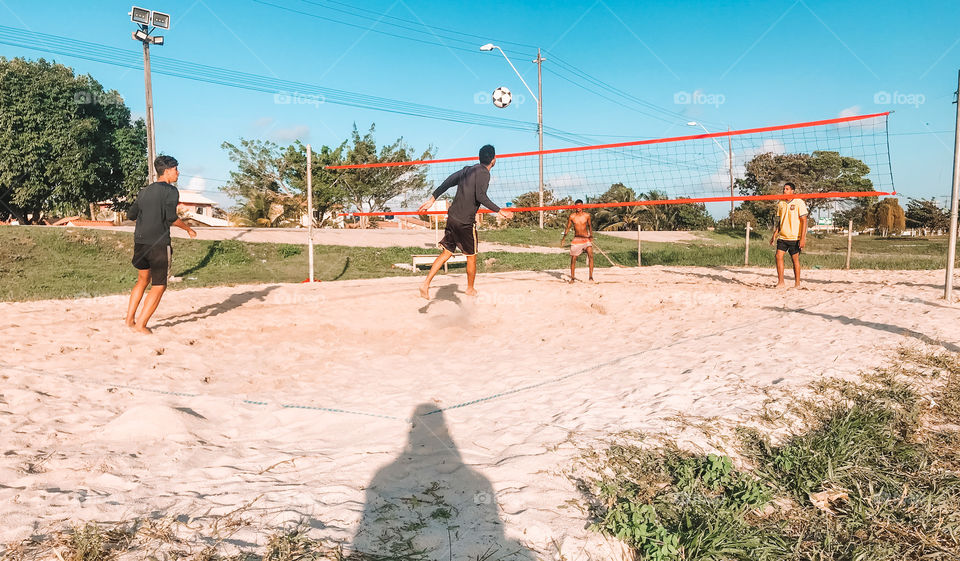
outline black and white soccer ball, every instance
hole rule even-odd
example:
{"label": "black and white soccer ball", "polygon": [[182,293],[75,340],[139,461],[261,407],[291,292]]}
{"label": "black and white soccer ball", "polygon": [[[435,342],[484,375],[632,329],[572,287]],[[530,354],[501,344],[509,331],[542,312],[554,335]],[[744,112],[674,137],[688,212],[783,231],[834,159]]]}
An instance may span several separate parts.
{"label": "black and white soccer ball", "polygon": [[492,95],[492,100],[494,105],[499,108],[506,108],[512,101],[512,94],[508,88],[502,86],[495,89]]}

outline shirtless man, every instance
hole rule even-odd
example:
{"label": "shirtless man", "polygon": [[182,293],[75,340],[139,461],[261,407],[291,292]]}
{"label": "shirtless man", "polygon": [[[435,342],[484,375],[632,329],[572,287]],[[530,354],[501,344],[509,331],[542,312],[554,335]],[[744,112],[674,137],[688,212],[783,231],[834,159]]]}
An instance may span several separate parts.
{"label": "shirtless man", "polygon": [[[570,268],[570,283],[575,283],[575,276],[576,262],[579,255],[585,251],[588,257],[589,275],[589,280],[593,282],[593,276],[594,260],[592,242],[592,226],[591,215],[579,208],[569,216],[566,228],[560,242],[561,248],[572,224],[574,228],[575,235],[571,243],[570,252],[571,257]],[[579,199],[575,201],[575,205],[582,205],[583,201]]]}

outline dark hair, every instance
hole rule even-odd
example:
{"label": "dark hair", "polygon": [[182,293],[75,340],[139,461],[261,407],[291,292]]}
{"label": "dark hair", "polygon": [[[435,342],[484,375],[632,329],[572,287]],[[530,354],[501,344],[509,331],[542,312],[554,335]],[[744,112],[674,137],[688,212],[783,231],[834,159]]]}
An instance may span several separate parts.
{"label": "dark hair", "polygon": [[794,183],[790,182],[786,182],[785,184],[784,182],[784,187],[790,186],[788,187],[792,188],[790,189],[796,191],[796,188]]}
{"label": "dark hair", "polygon": [[176,159],[170,156],[165,155],[161,155],[156,158],[154,164],[157,176],[161,175],[168,169],[174,168],[178,167],[178,163]]}
{"label": "dark hair", "polygon": [[574,204],[577,205],[583,204],[583,200],[581,199],[577,199]]}
{"label": "dark hair", "polygon": [[480,163],[484,165],[488,165],[494,160],[495,156],[495,148],[491,145],[487,144],[482,147],[479,152],[479,159]]}

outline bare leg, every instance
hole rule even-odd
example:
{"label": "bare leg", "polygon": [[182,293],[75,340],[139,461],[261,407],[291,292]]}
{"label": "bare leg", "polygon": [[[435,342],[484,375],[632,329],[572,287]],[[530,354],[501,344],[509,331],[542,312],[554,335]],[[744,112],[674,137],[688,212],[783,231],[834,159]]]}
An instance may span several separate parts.
{"label": "bare leg", "polygon": [[477,292],[474,287],[475,277],[476,279],[477,267],[476,263],[477,257],[476,254],[467,257],[466,269],[467,277],[467,287],[466,294],[470,296],[475,296]]}
{"label": "bare leg", "polygon": [[571,256],[570,269],[570,279],[569,283],[575,283],[575,273],[577,257],[575,256]]}
{"label": "bare leg", "polygon": [[148,293],[144,302],[144,306],[134,329],[139,332],[148,334],[153,332],[145,326],[157,308],[164,292],[166,287],[162,285],[161,286],[153,285]]}
{"label": "bare leg", "polygon": [[135,316],[144,292],[150,280],[150,270],[138,270],[138,278],[131,292],[128,305],[128,309],[125,321],[126,326],[132,328],[135,326]]}
{"label": "bare leg", "polygon": [[420,287],[420,296],[428,300],[429,300],[429,290],[431,282],[440,269],[453,254],[447,249],[443,249],[442,253],[436,258],[429,272],[427,277]]}
{"label": "bare leg", "polygon": [[778,282],[776,286],[778,288],[785,286],[784,281],[784,250],[776,250],[776,265],[778,277]]}
{"label": "bare leg", "polygon": [[593,282],[594,259],[594,255],[592,246],[586,249],[588,257],[589,275],[589,280]]}
{"label": "bare leg", "polygon": [[792,255],[793,267],[795,278],[795,287],[800,287],[800,268],[799,253]]}

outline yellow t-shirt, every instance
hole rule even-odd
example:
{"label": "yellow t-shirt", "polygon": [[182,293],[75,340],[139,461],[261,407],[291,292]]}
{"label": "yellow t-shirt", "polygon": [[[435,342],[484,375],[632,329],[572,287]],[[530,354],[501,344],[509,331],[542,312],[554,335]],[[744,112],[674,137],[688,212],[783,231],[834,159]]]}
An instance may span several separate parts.
{"label": "yellow t-shirt", "polygon": [[777,215],[779,226],[779,238],[788,241],[796,241],[800,239],[801,217],[808,216],[808,210],[803,199],[794,199],[789,201],[783,200],[779,201],[777,208]]}

